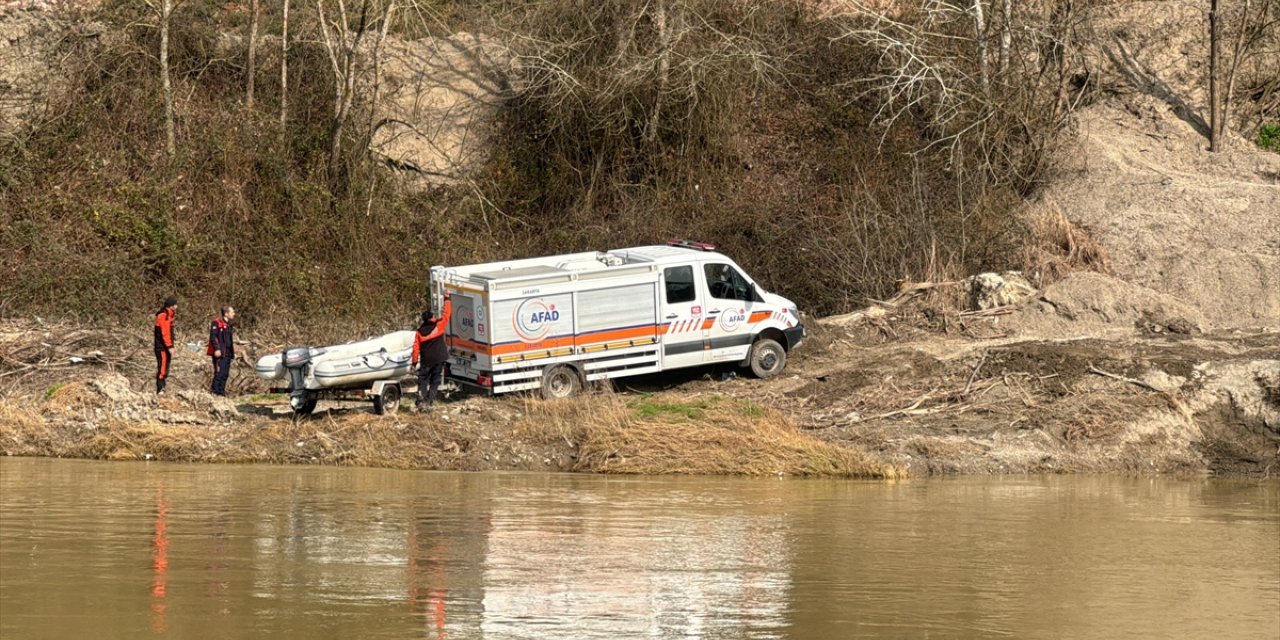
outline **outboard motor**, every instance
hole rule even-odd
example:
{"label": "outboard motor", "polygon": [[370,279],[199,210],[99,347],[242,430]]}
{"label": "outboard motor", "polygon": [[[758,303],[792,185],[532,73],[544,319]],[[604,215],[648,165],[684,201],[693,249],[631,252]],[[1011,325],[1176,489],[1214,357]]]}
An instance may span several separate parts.
{"label": "outboard motor", "polygon": [[312,349],[304,346],[286,348],[282,354],[282,364],[286,371],[290,392],[290,405],[296,411],[305,406],[307,399],[307,392],[305,388],[305,381],[306,367],[310,364],[312,357]]}

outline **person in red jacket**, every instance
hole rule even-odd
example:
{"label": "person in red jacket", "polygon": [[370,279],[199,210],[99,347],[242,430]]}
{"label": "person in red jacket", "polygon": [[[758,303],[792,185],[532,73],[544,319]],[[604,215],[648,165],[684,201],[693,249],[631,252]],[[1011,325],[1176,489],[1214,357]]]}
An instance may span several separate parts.
{"label": "person in red jacket", "polygon": [[412,364],[418,368],[418,399],[415,406],[419,410],[432,410],[449,354],[443,337],[451,315],[451,302],[450,295],[445,293],[442,315],[437,319],[431,310],[424,311],[422,315],[422,323],[416,331],[412,355]]}
{"label": "person in red jacket", "polygon": [[225,396],[230,367],[234,359],[233,322],[236,315],[235,309],[230,306],[224,306],[219,317],[215,318],[210,325],[210,332],[206,354],[212,358],[214,373],[211,387],[211,391],[214,395]]}
{"label": "person in red jacket", "polygon": [[175,298],[169,297],[164,300],[160,310],[156,313],[155,318],[153,336],[153,345],[157,364],[156,393],[160,394],[164,392],[170,368],[174,343],[174,333],[173,328],[176,312],[177,302]]}

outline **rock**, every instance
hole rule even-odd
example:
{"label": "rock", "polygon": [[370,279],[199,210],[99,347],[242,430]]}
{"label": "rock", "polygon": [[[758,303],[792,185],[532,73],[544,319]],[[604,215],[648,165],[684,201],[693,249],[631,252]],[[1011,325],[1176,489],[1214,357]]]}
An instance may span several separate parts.
{"label": "rock", "polygon": [[971,310],[983,310],[1020,303],[1036,292],[1035,288],[1019,271],[1007,271],[998,274],[990,272],[976,275],[969,278],[969,305]]}
{"label": "rock", "polygon": [[154,405],[154,396],[136,392],[130,386],[129,380],[119,373],[109,373],[92,381],[91,386],[108,401],[117,405],[127,404],[132,405]]}
{"label": "rock", "polygon": [[216,396],[205,391],[189,390],[178,391],[178,398],[182,400],[193,409],[204,411],[216,417],[227,417],[237,415],[238,410],[234,402],[224,396]]}

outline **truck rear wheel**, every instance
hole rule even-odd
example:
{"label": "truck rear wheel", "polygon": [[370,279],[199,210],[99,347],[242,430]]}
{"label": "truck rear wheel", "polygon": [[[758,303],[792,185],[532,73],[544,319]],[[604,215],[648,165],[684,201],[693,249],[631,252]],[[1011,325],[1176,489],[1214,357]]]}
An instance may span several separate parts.
{"label": "truck rear wheel", "polygon": [[749,358],[749,365],[752,372],[757,378],[766,379],[779,375],[785,367],[787,358],[786,351],[778,342],[772,339],[765,338],[757,341],[752,346]]}
{"label": "truck rear wheel", "polygon": [[399,386],[392,384],[383,388],[382,393],[374,397],[373,401],[375,413],[379,415],[394,414],[398,409],[400,401],[401,395]]}
{"label": "truck rear wheel", "polygon": [[582,381],[576,369],[571,366],[562,364],[549,367],[543,374],[541,389],[541,396],[546,399],[555,399],[571,397],[580,390]]}

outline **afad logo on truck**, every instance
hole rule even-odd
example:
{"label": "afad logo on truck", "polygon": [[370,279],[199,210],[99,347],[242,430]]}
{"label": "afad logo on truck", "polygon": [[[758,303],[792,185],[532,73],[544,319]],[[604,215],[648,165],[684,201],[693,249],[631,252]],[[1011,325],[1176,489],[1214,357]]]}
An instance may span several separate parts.
{"label": "afad logo on truck", "polygon": [[719,323],[724,331],[729,332],[734,332],[745,324],[748,316],[744,308],[728,309],[719,316]]}
{"label": "afad logo on truck", "polygon": [[516,309],[513,320],[514,330],[522,341],[530,343],[540,341],[549,334],[554,323],[560,319],[560,313],[553,304],[549,305],[539,298],[532,298],[525,301]]}

